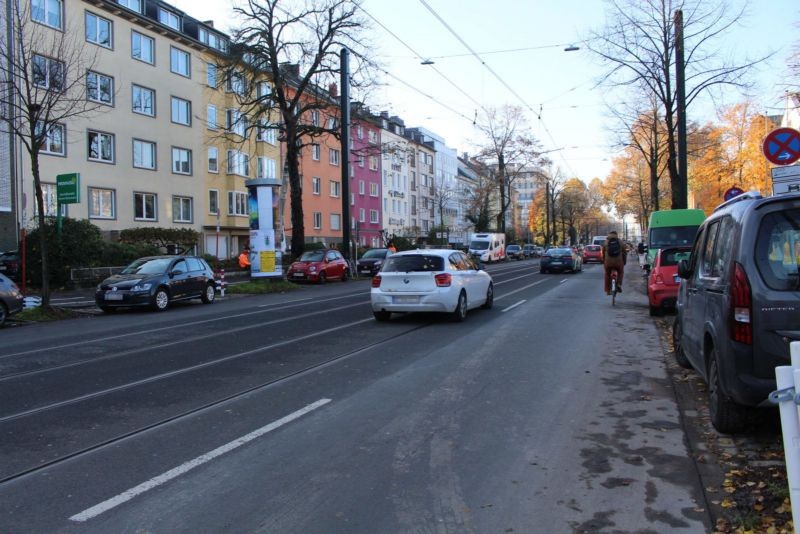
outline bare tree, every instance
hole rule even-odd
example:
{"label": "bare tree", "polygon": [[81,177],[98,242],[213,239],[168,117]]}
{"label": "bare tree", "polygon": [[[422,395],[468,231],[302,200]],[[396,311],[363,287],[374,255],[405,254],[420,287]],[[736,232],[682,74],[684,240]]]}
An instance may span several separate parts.
{"label": "bare tree", "polygon": [[[266,74],[275,87],[269,92],[251,86],[238,97],[240,110],[247,119],[248,127],[272,128],[279,131],[279,138],[285,145],[285,173],[290,191],[292,238],[292,255],[296,257],[303,252],[305,238],[302,198],[302,177],[299,166],[300,156],[304,147],[327,135],[340,137],[338,102],[329,88],[338,81],[340,73],[340,53],[343,48],[353,50],[355,58],[365,58],[366,45],[361,37],[366,24],[358,15],[358,4],[352,0],[310,0],[306,2],[288,4],[279,0],[247,0],[233,9],[244,22],[234,34],[230,62],[226,64],[226,77],[239,76],[243,65]],[[362,60],[353,71],[352,82],[358,87],[359,73],[368,63]],[[274,115],[280,119],[276,124],[264,120]],[[311,117],[321,116],[319,123]]]}
{"label": "bare tree", "polygon": [[522,109],[517,106],[507,105],[500,109],[492,108],[486,110],[482,122],[477,125],[485,137],[485,145],[475,158],[488,167],[493,167],[497,170],[494,174],[500,200],[499,210],[497,214],[497,227],[499,232],[506,232],[506,213],[512,201],[510,191],[517,178],[526,175],[540,160],[540,151],[538,142],[530,131]]}
{"label": "bare tree", "polygon": [[715,2],[696,0],[608,0],[607,26],[601,31],[593,33],[587,43],[589,49],[599,57],[608,68],[601,83],[614,87],[644,86],[657,102],[666,125],[667,145],[667,166],[671,182],[672,209],[687,207],[684,184],[688,177],[679,176],[677,165],[677,100],[676,96],[673,16],[676,10],[684,11],[684,36],[687,109],[700,95],[728,86],[745,89],[749,86],[745,76],[755,64],[767,58],[748,60],[737,63],[723,57],[714,44],[742,18],[744,10],[732,11],[728,2],[721,0]]}
{"label": "bare tree", "polygon": [[86,76],[96,61],[96,53],[86,45],[81,17],[74,27],[68,27],[62,12],[54,13],[42,7],[31,9],[32,2],[9,1],[9,34],[0,34],[0,119],[29,156],[34,185],[38,224],[40,231],[42,305],[48,307],[50,298],[48,255],[45,227],[45,209],[40,176],[39,156],[46,144],[63,144],[66,123],[77,117],[91,115],[101,104],[88,98]]}

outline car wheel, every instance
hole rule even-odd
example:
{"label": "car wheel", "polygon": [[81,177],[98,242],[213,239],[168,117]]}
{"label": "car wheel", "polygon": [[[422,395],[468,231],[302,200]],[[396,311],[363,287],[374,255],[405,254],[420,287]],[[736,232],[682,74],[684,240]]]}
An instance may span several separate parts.
{"label": "car wheel", "polygon": [[493,305],[493,285],[494,284],[490,283],[487,289],[486,300],[484,304],[482,306],[483,309],[491,309]]}
{"label": "car wheel", "polygon": [[169,295],[167,291],[164,287],[159,287],[153,297],[152,302],[152,308],[157,311],[162,311],[166,310],[169,306],[170,300]]}
{"label": "car wheel", "polygon": [[0,303],[0,326],[1,326],[5,323],[7,316],[8,318],[8,313],[6,307],[3,303]]}
{"label": "car wheel", "polygon": [[319,274],[318,279],[318,283],[321,284],[325,284],[327,279],[327,278],[324,271],[321,271]]}
{"label": "car wheel", "polygon": [[681,367],[687,369],[692,368],[691,363],[686,356],[681,344],[681,327],[679,317],[676,316],[673,325],[672,333],[673,347],[676,363]]}
{"label": "car wheel", "polygon": [[349,269],[345,269],[343,272],[343,274],[341,280],[343,282],[347,282],[348,278],[350,277],[350,273]]}
{"label": "car wheel", "polygon": [[540,274],[545,274],[546,272],[547,271],[543,268],[540,268]]}
{"label": "car wheel", "polygon": [[458,301],[455,309],[453,313],[453,320],[457,322],[463,322],[467,315],[467,299],[466,295],[463,290],[459,295]]}
{"label": "car wheel", "polygon": [[710,416],[712,424],[717,431],[727,434],[735,433],[741,431],[746,425],[748,412],[747,407],[737,404],[722,391],[719,375],[717,348],[713,346],[709,364],[708,376],[709,398],[709,406]]}
{"label": "car wheel", "polygon": [[391,312],[387,311],[373,311],[373,315],[376,321],[380,322],[384,322],[389,321],[391,316]]}
{"label": "car wheel", "polygon": [[201,299],[204,304],[212,304],[215,299],[215,284],[207,284],[207,285]]}
{"label": "car wheel", "polygon": [[103,312],[108,314],[113,313],[116,311],[116,308],[108,306],[99,306],[99,307]]}
{"label": "car wheel", "polygon": [[649,315],[652,316],[660,316],[661,314],[661,308],[658,306],[654,306],[650,305],[649,308]]}

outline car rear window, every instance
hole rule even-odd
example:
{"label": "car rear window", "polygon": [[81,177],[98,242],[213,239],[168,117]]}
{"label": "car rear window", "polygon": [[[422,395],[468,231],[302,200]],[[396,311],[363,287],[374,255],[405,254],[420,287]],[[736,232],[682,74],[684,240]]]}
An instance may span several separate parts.
{"label": "car rear window", "polygon": [[661,259],[660,266],[673,266],[677,265],[680,260],[684,259],[689,260],[691,252],[689,249],[684,250],[676,249],[663,249],[661,252]]}
{"label": "car rear window", "polygon": [[602,247],[599,245],[588,245],[586,248],[587,251],[595,252],[599,252],[600,251]]}
{"label": "car rear window", "polygon": [[386,249],[371,249],[366,251],[362,257],[362,259],[375,258],[380,259],[384,258],[387,254],[388,250]]}
{"label": "car rear window", "polygon": [[783,291],[800,291],[800,209],[789,209],[768,214],[762,218],[757,238],[756,249],[756,263],[764,281],[771,289]]}
{"label": "car rear window", "polygon": [[444,271],[444,260],[441,256],[425,255],[404,255],[400,256],[394,255],[389,257],[381,272],[413,272],[440,271]]}

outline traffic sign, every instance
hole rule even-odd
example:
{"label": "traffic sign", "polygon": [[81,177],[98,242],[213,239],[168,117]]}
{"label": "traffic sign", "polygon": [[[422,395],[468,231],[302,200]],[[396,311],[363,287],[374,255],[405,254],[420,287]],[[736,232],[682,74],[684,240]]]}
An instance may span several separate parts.
{"label": "traffic sign", "polygon": [[736,186],[732,186],[724,192],[724,200],[726,201],[730,200],[735,197],[744,193],[744,190]]}
{"label": "traffic sign", "polygon": [[772,163],[778,165],[788,165],[800,159],[800,132],[791,128],[778,128],[769,133],[765,138],[762,145],[763,151],[767,159]]}

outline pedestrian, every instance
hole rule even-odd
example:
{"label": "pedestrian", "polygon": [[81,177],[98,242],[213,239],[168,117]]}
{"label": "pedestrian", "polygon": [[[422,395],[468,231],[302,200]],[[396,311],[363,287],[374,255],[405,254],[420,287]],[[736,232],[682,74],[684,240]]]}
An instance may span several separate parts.
{"label": "pedestrian", "polygon": [[396,253],[397,251],[397,250],[393,242],[391,241],[390,241],[387,248],[388,248],[388,251],[392,253]]}
{"label": "pedestrian", "polygon": [[250,250],[248,246],[245,246],[242,251],[238,258],[239,265],[241,269],[246,269],[250,268],[251,264],[249,256],[250,254]]}
{"label": "pedestrian", "polygon": [[623,243],[619,240],[617,232],[613,230],[608,233],[603,249],[604,265],[604,288],[607,295],[611,294],[611,279],[612,271],[617,270],[617,292],[622,292],[622,286],[624,271],[626,260],[626,252]]}

